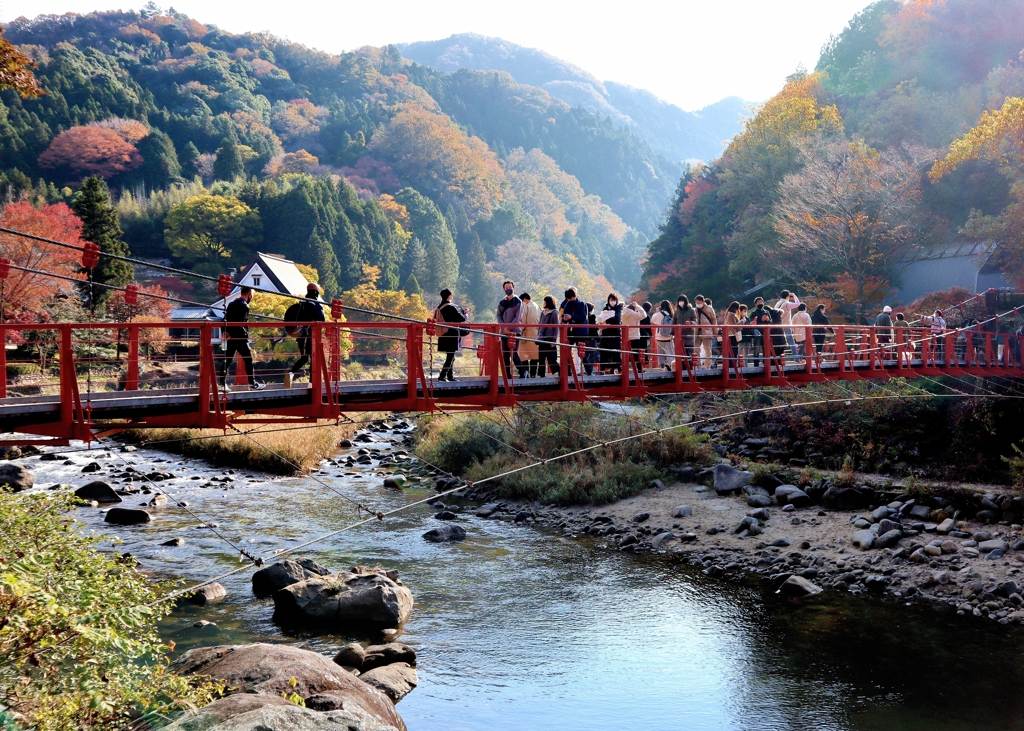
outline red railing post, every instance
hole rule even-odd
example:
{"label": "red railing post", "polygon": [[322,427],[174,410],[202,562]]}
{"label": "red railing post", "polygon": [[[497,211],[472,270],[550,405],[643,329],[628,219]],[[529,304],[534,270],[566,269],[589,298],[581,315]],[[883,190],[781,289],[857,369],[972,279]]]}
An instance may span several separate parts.
{"label": "red railing post", "polygon": [[504,377],[502,344],[499,326],[489,326],[485,329],[489,335],[485,334],[485,341],[490,338],[487,344],[487,356],[490,372],[489,396],[491,405],[498,405],[498,399],[499,379]]}
{"label": "red railing post", "polygon": [[674,373],[675,386],[677,391],[681,391],[683,383],[683,364],[687,355],[684,343],[683,331],[684,325],[673,326],[674,355],[676,355],[671,363]]}
{"label": "red railing post", "polygon": [[319,323],[315,323],[311,330],[311,354],[310,371],[312,407],[312,415],[319,417],[322,411],[323,401],[323,361],[324,357],[323,348],[323,329]]}
{"label": "red railing post", "polygon": [[[198,406],[200,423],[205,425],[210,406],[211,395],[216,387],[216,363],[213,357],[212,332],[212,325],[205,323],[200,326],[199,349],[199,365]],[[214,366],[211,371],[211,362]]]}
{"label": "red railing post", "polygon": [[6,346],[7,334],[7,327],[0,325],[0,398],[7,398]]}
{"label": "red railing post", "polygon": [[125,386],[126,390],[138,390],[139,384],[139,326],[134,324],[129,323],[129,336],[126,381]]}
{"label": "red railing post", "polygon": [[332,384],[341,380],[341,347],[340,343],[341,337],[341,327],[335,322],[331,328],[331,376]]}
{"label": "red railing post", "polygon": [[722,343],[720,348],[721,354],[722,375],[723,387],[727,387],[727,384],[730,379],[729,370],[729,363],[732,352],[729,333],[730,329],[728,326],[723,326],[721,330]]}
{"label": "red railing post", "polygon": [[59,373],[61,404],[61,415],[62,435],[66,437],[73,437],[74,414],[77,377],[73,356],[71,325],[61,324],[58,331],[59,339]]}
{"label": "red railing post", "polygon": [[423,326],[409,324],[407,328],[406,346],[407,356],[407,396],[410,406],[415,403],[418,395],[418,380],[417,376],[419,369],[416,364],[422,361],[422,350]]}
{"label": "red railing post", "polygon": [[621,373],[621,385],[624,394],[628,391],[629,385],[629,373],[632,361],[632,354],[628,337],[628,327],[619,324],[620,339],[619,337]]}
{"label": "red railing post", "polygon": [[568,401],[569,389],[569,377],[570,369],[575,367],[571,348],[568,344],[568,328],[560,324],[558,331],[559,346],[558,346],[560,366],[559,371],[559,381],[561,397],[562,401]]}

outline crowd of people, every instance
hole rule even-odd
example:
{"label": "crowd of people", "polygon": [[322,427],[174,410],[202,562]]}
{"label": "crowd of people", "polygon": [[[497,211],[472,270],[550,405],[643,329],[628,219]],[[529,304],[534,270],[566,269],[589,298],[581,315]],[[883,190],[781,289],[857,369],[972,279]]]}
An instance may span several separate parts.
{"label": "crowd of people", "polygon": [[[581,300],[575,288],[565,290],[563,300],[557,304],[552,296],[544,296],[540,305],[527,293],[516,294],[514,281],[504,280],[495,316],[500,329],[503,366],[507,376],[515,371],[520,379],[560,374],[558,358],[559,324],[567,326],[567,338],[577,372],[592,374],[620,374],[624,366],[623,355],[631,352],[638,372],[648,368],[675,369],[682,355],[692,359],[695,367],[718,368],[724,360],[737,366],[762,366],[767,359],[778,365],[805,363],[808,357],[830,357],[836,333],[828,317],[826,304],[817,304],[812,311],[795,293],[784,289],[772,305],[759,296],[754,299],[752,308],[735,300],[717,314],[711,297],[679,295],[675,304],[665,299],[655,307],[651,302],[625,302],[615,293],[610,293],[602,307]],[[940,309],[927,316],[916,312],[913,325],[906,315],[885,305],[873,321],[875,342],[866,340],[857,347],[877,349],[886,359],[903,358],[909,363],[925,339],[930,341],[937,360],[945,358],[947,322]],[[957,359],[987,364],[989,358],[1012,356],[1020,362],[1020,340],[1012,338],[998,344],[997,353],[987,354],[985,332],[999,333],[995,320],[965,320],[957,329],[954,341]],[[438,350],[446,355],[440,380],[454,380],[453,364],[463,336],[469,332],[456,326],[467,321],[466,312],[452,302],[452,291],[444,289],[434,319],[447,325],[438,339]],[[676,325],[690,326],[681,330],[682,353],[677,354]],[[1014,333],[1024,338],[1024,323]]]}

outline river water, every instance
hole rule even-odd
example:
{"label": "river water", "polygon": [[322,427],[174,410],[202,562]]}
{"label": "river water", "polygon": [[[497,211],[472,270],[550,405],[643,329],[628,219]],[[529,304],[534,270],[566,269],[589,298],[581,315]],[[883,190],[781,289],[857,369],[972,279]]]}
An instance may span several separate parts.
{"label": "river water", "polygon": [[[798,605],[779,600],[757,583],[741,584],[711,580],[672,557],[620,554],[529,527],[463,516],[469,539],[457,544],[430,544],[420,535],[438,524],[425,504],[389,520],[346,532],[300,552],[336,570],[359,564],[396,568],[415,595],[416,607],[400,639],[417,650],[420,686],[397,706],[411,731],[617,731],[624,728],[663,731],[802,729],[879,731],[1024,729],[1023,663],[1024,637],[1018,630],[862,597],[822,595],[826,598]],[[87,482],[80,467],[95,458],[107,474],[123,469],[125,459],[144,468],[170,470],[180,478],[162,484],[166,492],[259,556],[342,527],[357,517],[351,505],[309,478],[285,479],[236,470],[231,482],[199,487],[227,473],[198,461],[141,449],[130,454],[77,453],[73,465],[26,459],[39,484]],[[121,528],[104,525],[100,509],[82,508],[78,517],[95,529],[123,540],[116,550],[132,552],[145,569],[194,582],[240,567],[238,555],[181,508],[157,508],[153,524]],[[329,653],[348,640],[342,636],[288,636],[272,622],[273,602],[252,597],[249,570],[223,580],[229,599],[212,607],[179,609],[164,621],[164,634],[182,651],[195,646],[255,641],[286,642]],[[390,509],[428,494],[427,490],[386,491],[372,468],[326,467],[318,476],[336,489],[376,509]],[[180,536],[187,541],[183,547],[160,547],[161,542]],[[217,623],[216,629],[192,627],[200,618]],[[144,497],[127,497],[123,507],[134,507]]]}

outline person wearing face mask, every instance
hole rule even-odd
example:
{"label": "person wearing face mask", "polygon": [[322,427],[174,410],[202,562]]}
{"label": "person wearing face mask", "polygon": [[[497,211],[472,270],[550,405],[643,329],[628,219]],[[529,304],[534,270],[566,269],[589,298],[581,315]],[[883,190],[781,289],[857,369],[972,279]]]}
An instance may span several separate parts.
{"label": "person wearing face mask", "polygon": [[[620,328],[616,327],[606,327],[600,331],[601,345],[601,372],[606,373],[612,373],[621,368],[621,354],[622,344]],[[597,321],[604,325],[612,326],[621,325],[622,304],[615,293],[610,293],[607,298],[606,303]]]}
{"label": "person wearing face mask", "polygon": [[505,295],[499,302],[496,314],[496,320],[501,326],[500,330],[505,377],[510,377],[513,362],[518,369],[520,378],[525,377],[526,369],[519,356],[515,351],[514,341],[521,333],[520,325],[522,314],[522,301],[514,294],[514,282],[507,280],[502,284]]}
{"label": "person wearing face mask", "polygon": [[[559,320],[561,324],[576,325],[584,325],[588,323],[588,304],[579,299],[575,287],[568,287],[564,293],[564,298],[559,307]],[[578,373],[591,346],[588,342],[590,335],[589,328],[571,327],[567,333],[567,341],[573,346],[570,350],[574,365]],[[582,349],[582,360],[580,353]],[[592,366],[588,371],[592,371]]]}
{"label": "person wearing face mask", "polygon": [[712,307],[708,306],[705,299],[702,295],[698,295],[694,301],[696,311],[697,337],[695,348],[700,354],[700,367],[707,368],[713,367],[714,347],[718,330],[716,315]]}
{"label": "person wearing face mask", "polygon": [[647,314],[640,305],[633,301],[621,311],[622,324],[627,326],[627,337],[629,341],[629,347],[633,354],[634,362],[639,373],[643,373],[644,342],[641,325]]}
{"label": "person wearing face mask", "polygon": [[671,304],[667,299],[660,302],[659,309],[650,316],[654,331],[657,354],[654,359],[653,367],[660,367],[664,370],[671,371],[674,358],[674,348],[673,313]]}
{"label": "person wearing face mask", "polygon": [[692,356],[694,352],[694,330],[692,327],[696,321],[696,311],[691,305],[686,295],[681,294],[677,299],[677,306],[673,316],[672,325],[683,325],[687,326],[682,329],[682,337],[684,352],[678,355]]}

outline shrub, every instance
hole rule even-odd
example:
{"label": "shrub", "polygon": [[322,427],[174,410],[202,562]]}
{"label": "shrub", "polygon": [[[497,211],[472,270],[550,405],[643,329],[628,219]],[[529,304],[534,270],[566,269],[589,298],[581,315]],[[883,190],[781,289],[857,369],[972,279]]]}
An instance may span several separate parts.
{"label": "shrub", "polygon": [[16,496],[0,490],[0,638],[0,708],[6,706],[21,725],[44,731],[87,728],[99,731],[124,728],[136,716],[151,714],[165,715],[175,709],[208,703],[224,689],[204,680],[180,677],[167,672],[167,647],[160,642],[156,630],[157,620],[171,609],[167,603],[147,606],[171,589],[167,584],[153,582],[134,568],[134,563],[98,550],[103,537],[88,533],[67,514],[77,503],[71,495],[48,494]]}
{"label": "shrub", "polygon": [[1015,444],[1011,446],[1014,454],[1008,456],[1004,456],[1003,460],[1008,464],[1013,482],[1013,485],[1018,488],[1024,489],[1024,449]]}
{"label": "shrub", "polygon": [[696,435],[686,427],[641,437],[637,435],[650,430],[647,413],[636,419],[606,412],[588,404],[529,407],[496,414],[468,414],[445,418],[433,418],[422,427],[417,455],[441,468],[475,482],[543,460],[572,455],[488,482],[504,497],[567,504],[606,503],[643,492],[651,480],[663,476],[665,467],[686,461],[708,464],[713,461],[705,438]]}

